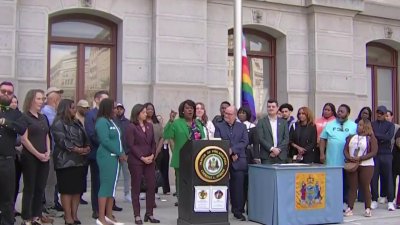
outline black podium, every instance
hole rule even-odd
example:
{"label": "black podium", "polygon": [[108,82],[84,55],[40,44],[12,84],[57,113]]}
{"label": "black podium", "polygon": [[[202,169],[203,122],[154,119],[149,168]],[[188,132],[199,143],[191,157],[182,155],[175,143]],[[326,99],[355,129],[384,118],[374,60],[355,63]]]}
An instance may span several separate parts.
{"label": "black podium", "polygon": [[[177,225],[229,225],[228,215],[229,203],[228,193],[229,177],[229,158],[228,156],[229,142],[221,140],[197,140],[193,141],[189,140],[183,147],[180,152],[179,195],[178,216]],[[209,205],[207,207],[207,200]]]}

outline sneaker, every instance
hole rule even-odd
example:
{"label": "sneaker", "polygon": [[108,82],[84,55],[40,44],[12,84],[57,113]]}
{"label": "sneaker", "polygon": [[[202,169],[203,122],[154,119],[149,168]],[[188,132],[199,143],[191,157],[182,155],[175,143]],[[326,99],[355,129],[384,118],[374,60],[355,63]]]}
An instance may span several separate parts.
{"label": "sneaker", "polygon": [[395,211],[395,207],[393,203],[394,202],[389,202],[388,205],[388,210],[391,211]]}
{"label": "sneaker", "polygon": [[345,218],[346,217],[353,216],[353,211],[349,208],[348,207],[344,213]]}
{"label": "sneaker", "polygon": [[139,196],[140,201],[141,200],[145,200],[146,198],[146,193],[142,192],[141,192]]}
{"label": "sneaker", "polygon": [[125,194],[124,199],[125,202],[131,203],[132,201],[131,194],[129,193],[127,194]]}
{"label": "sneaker", "polygon": [[371,209],[369,208],[368,207],[365,211],[364,216],[367,217],[371,217],[372,215]]}
{"label": "sneaker", "polygon": [[343,212],[347,212],[345,211],[349,208],[347,203],[344,202],[343,205]]}
{"label": "sneaker", "polygon": [[378,203],[380,204],[384,204],[388,202],[386,197],[381,197],[379,198],[378,199]]}
{"label": "sneaker", "polygon": [[377,201],[372,201],[371,204],[371,209],[373,209],[373,210],[378,208],[378,204]]}
{"label": "sneaker", "polygon": [[40,224],[49,223],[53,224],[54,223],[54,219],[44,215],[43,214],[41,218],[40,216],[40,220],[39,218],[36,220],[32,221],[32,224]]}
{"label": "sneaker", "polygon": [[156,199],[160,199],[161,198],[159,194],[155,193],[155,197]]}
{"label": "sneaker", "polygon": [[43,208],[43,213],[48,216],[53,217],[63,217],[64,215],[64,213],[59,211],[53,207],[49,207],[51,208]]}
{"label": "sneaker", "polygon": [[32,222],[29,220],[23,220],[21,224],[22,225],[32,225]]}

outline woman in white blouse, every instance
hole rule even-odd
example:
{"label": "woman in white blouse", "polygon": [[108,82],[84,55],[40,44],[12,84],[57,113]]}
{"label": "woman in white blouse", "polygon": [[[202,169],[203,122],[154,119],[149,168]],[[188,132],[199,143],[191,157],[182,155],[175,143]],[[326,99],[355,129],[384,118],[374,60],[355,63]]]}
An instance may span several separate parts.
{"label": "woman in white blouse", "polygon": [[376,154],[378,149],[377,140],[373,133],[371,122],[367,119],[361,119],[358,123],[357,134],[349,137],[348,136],[344,150],[345,158],[347,162],[354,162],[359,163],[357,170],[353,172],[346,171],[347,179],[349,185],[348,196],[348,207],[343,216],[353,216],[353,208],[357,193],[357,188],[359,188],[364,195],[365,203],[365,211],[364,216],[369,217],[371,216],[371,199],[370,184],[374,170],[374,162],[373,158]]}
{"label": "woman in white blouse", "polygon": [[198,120],[202,123],[204,128],[204,132],[207,136],[207,139],[214,138],[215,128],[213,124],[209,119],[208,121],[208,117],[206,113],[205,105],[201,102],[197,102],[196,105],[196,116]]}

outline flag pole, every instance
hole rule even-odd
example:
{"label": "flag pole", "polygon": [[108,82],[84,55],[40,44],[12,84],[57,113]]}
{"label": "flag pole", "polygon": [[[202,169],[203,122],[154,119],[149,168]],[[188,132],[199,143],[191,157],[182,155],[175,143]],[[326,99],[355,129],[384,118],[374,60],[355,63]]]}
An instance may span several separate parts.
{"label": "flag pole", "polygon": [[235,1],[234,12],[234,103],[237,108],[241,107],[241,93],[242,73],[242,53],[241,55],[242,47],[242,0],[233,0]]}

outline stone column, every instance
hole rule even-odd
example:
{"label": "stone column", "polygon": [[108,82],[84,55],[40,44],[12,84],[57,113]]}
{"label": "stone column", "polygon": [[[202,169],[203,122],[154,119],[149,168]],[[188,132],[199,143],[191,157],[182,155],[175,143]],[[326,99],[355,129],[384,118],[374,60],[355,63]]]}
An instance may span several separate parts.
{"label": "stone column", "polygon": [[34,5],[18,4],[16,16],[17,26],[15,55],[16,61],[16,68],[15,73],[18,80],[18,97],[22,98],[29,89],[34,88],[39,88],[46,89],[47,71],[48,20],[48,11],[47,7]]}
{"label": "stone column", "polygon": [[207,97],[206,83],[207,63],[207,0],[153,0],[153,37],[152,52],[153,56],[152,71],[154,84],[152,93],[153,97],[153,101],[159,110],[158,113],[167,117],[171,109],[177,110],[179,103],[187,99],[191,99],[195,101],[205,101]]}
{"label": "stone column", "polygon": [[15,74],[15,58],[16,46],[15,41],[16,29],[17,25],[16,22],[17,12],[16,14],[17,6],[17,0],[11,0],[7,1],[0,1],[0,14],[2,18],[0,21],[0,82],[7,80],[15,83],[16,79]]}
{"label": "stone column", "polygon": [[363,2],[359,0],[342,1],[310,0],[305,2],[309,8],[309,16],[308,20],[309,34],[309,59],[310,85],[309,104],[315,111],[316,116],[320,115],[323,105],[327,102],[331,102],[338,106],[339,104],[344,103],[351,105],[356,100],[354,97],[355,93],[353,79],[353,19],[357,12],[362,10],[363,6]]}

